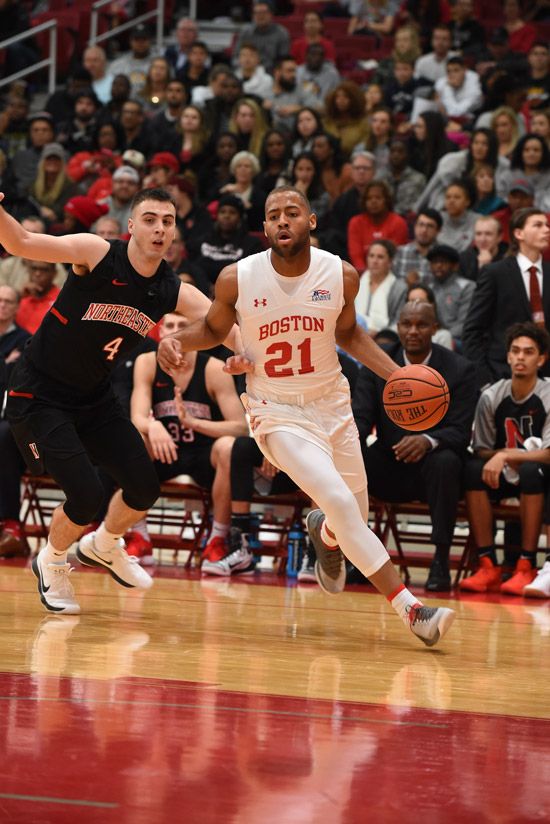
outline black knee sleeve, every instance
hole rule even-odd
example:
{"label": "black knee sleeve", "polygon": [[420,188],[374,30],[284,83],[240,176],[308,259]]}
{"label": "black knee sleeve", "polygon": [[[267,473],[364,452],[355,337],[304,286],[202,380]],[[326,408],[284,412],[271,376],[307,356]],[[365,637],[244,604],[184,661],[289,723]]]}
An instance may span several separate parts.
{"label": "black knee sleeve", "polygon": [[251,501],[254,490],[254,468],[261,466],[263,460],[263,456],[255,441],[249,437],[237,437],[233,445],[231,456],[231,470],[230,468],[231,481],[232,499],[238,501]]}
{"label": "black knee sleeve", "polygon": [[97,518],[97,515],[102,505],[104,493],[102,485],[98,478],[94,484],[90,479],[80,484],[76,478],[70,489],[65,489],[68,498],[64,504],[64,511],[68,518],[74,523],[78,525],[85,526]]}
{"label": "black knee sleeve", "polygon": [[146,511],[152,507],[160,495],[160,484],[153,465],[151,464],[150,472],[148,471],[144,472],[124,485],[122,489],[122,497],[125,504],[132,509],[139,511]]}

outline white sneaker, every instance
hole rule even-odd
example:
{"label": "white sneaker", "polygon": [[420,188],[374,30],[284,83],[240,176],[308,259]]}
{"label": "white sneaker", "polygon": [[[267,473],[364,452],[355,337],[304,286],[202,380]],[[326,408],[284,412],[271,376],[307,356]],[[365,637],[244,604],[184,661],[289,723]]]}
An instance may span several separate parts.
{"label": "white sneaker", "polygon": [[423,606],[413,606],[409,614],[411,631],[418,637],[428,646],[433,646],[446,634],[453,622],[456,616],[454,610],[446,608],[436,608]]}
{"label": "white sneaker", "polygon": [[297,576],[297,580],[300,582],[311,582],[316,583],[317,581],[315,573],[315,553],[313,548],[307,547],[302,559],[302,564]]}
{"label": "white sneaker", "polygon": [[538,572],[536,578],[529,584],[524,587],[523,591],[523,595],[527,597],[532,597],[544,599],[550,598],[550,561],[546,561],[543,566]]}
{"label": "white sneaker", "polygon": [[32,560],[32,570],[38,581],[38,589],[42,603],[50,612],[76,615],[80,614],[80,607],[75,598],[74,589],[68,577],[72,569],[69,563],[61,564],[45,563],[44,558],[46,551],[44,547]]}
{"label": "white sneaker", "polygon": [[149,589],[153,584],[153,578],[141,567],[137,558],[127,555],[122,538],[112,550],[102,552],[98,552],[95,547],[95,532],[84,535],[79,541],[76,553],[77,558],[83,565],[105,568],[118,583],[129,588]]}
{"label": "white sneaker", "polygon": [[233,574],[252,574],[255,570],[255,565],[254,558],[248,547],[248,542],[239,529],[232,527],[230,530],[228,542],[230,547],[230,552],[220,560],[215,562],[205,559],[201,566],[201,571],[207,574],[222,576],[229,576]]}

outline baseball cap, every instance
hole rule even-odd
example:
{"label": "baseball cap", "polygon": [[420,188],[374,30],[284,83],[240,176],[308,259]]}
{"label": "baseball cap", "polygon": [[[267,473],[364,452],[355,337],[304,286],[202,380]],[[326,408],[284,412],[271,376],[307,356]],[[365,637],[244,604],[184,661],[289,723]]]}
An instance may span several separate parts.
{"label": "baseball cap", "polygon": [[172,152],[156,152],[148,163],[149,167],[158,166],[165,167],[171,170],[176,175],[180,170],[180,164],[178,159]]}
{"label": "baseball cap", "polygon": [[52,142],[45,145],[42,150],[41,155],[41,159],[44,159],[48,157],[56,157],[62,160],[66,160],[66,154],[64,149],[62,145],[56,142]]}
{"label": "baseball cap", "polygon": [[130,178],[133,182],[138,183],[140,182],[140,178],[137,170],[130,166],[123,165],[116,170],[112,176],[112,179],[115,181],[124,178]]}
{"label": "baseball cap", "polygon": [[509,192],[518,191],[522,192],[527,195],[534,196],[534,190],[533,186],[529,180],[525,178],[516,178],[511,181],[509,188]]}
{"label": "baseball cap", "polygon": [[105,204],[98,203],[88,196],[81,195],[72,198],[64,205],[64,211],[73,216],[88,230],[98,218],[104,215],[109,211],[109,207]]}
{"label": "baseball cap", "polygon": [[122,160],[126,163],[132,166],[140,169],[144,167],[145,163],[145,156],[140,152],[134,149],[129,149],[124,152],[122,156]]}
{"label": "baseball cap", "polygon": [[39,111],[32,114],[28,117],[27,122],[30,124],[38,120],[43,120],[49,122],[53,127],[54,123],[54,120],[52,116],[49,112],[45,111]]}
{"label": "baseball cap", "polygon": [[130,38],[137,39],[151,39],[151,35],[147,27],[143,24],[139,24],[132,29],[130,33]]}
{"label": "baseball cap", "polygon": [[438,258],[442,258],[455,263],[459,263],[459,253],[455,248],[445,244],[435,244],[426,256],[427,260],[431,261]]}

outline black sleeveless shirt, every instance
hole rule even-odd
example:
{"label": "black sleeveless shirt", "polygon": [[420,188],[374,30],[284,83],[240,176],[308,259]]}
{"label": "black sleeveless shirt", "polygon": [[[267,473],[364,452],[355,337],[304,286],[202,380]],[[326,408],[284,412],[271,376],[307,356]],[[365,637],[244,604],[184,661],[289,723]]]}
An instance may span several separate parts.
{"label": "black sleeveless shirt", "polygon": [[112,242],[105,256],[89,274],[77,277],[71,270],[59,295],[26,348],[25,354],[32,367],[58,385],[62,396],[70,389],[73,399],[96,397],[109,386],[109,375],[119,360],[133,350],[163,316],[175,310],[181,283],[164,259],[152,277],[142,277],[130,264],[127,252],[128,242],[116,240]]}
{"label": "black sleeveless shirt", "polygon": [[[184,449],[187,454],[191,450],[199,450],[211,445],[215,439],[182,426],[177,415],[174,398],[174,383],[171,377],[164,372],[157,363],[152,393],[152,406],[155,419],[160,420],[171,436],[178,449]],[[218,421],[223,420],[223,416],[218,406],[212,399],[207,390],[205,376],[205,368],[211,356],[198,352],[194,372],[187,388],[182,394],[182,399],[185,407],[191,416],[207,420]]]}

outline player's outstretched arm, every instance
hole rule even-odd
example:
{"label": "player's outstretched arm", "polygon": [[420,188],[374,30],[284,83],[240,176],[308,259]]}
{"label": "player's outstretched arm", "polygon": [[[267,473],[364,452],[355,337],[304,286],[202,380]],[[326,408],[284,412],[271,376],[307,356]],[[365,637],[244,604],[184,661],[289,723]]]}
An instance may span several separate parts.
{"label": "player's outstretched arm", "polygon": [[[214,299],[212,303],[193,287],[182,283],[176,311],[193,321],[178,333],[166,337],[160,342],[158,350],[158,360],[161,368],[168,372],[179,369],[184,359],[183,353],[189,351],[209,349],[225,341],[232,330],[236,317],[235,306],[237,299],[237,265],[230,265],[222,270],[216,282]],[[232,336],[230,340],[232,345],[238,345]]]}
{"label": "player's outstretched arm", "polygon": [[[71,263],[86,270],[92,270],[105,255],[109,249],[109,243],[105,240],[90,233],[75,234],[57,237],[40,233],[29,232],[0,206],[0,242],[9,254],[20,257],[53,263]],[[4,198],[4,194],[0,191],[0,204]]]}
{"label": "player's outstretched arm", "polygon": [[357,325],[354,301],[359,288],[359,276],[356,270],[348,262],[343,262],[344,296],[345,303],[336,326],[336,342],[343,349],[385,380],[398,366],[372,339],[363,328]]}

